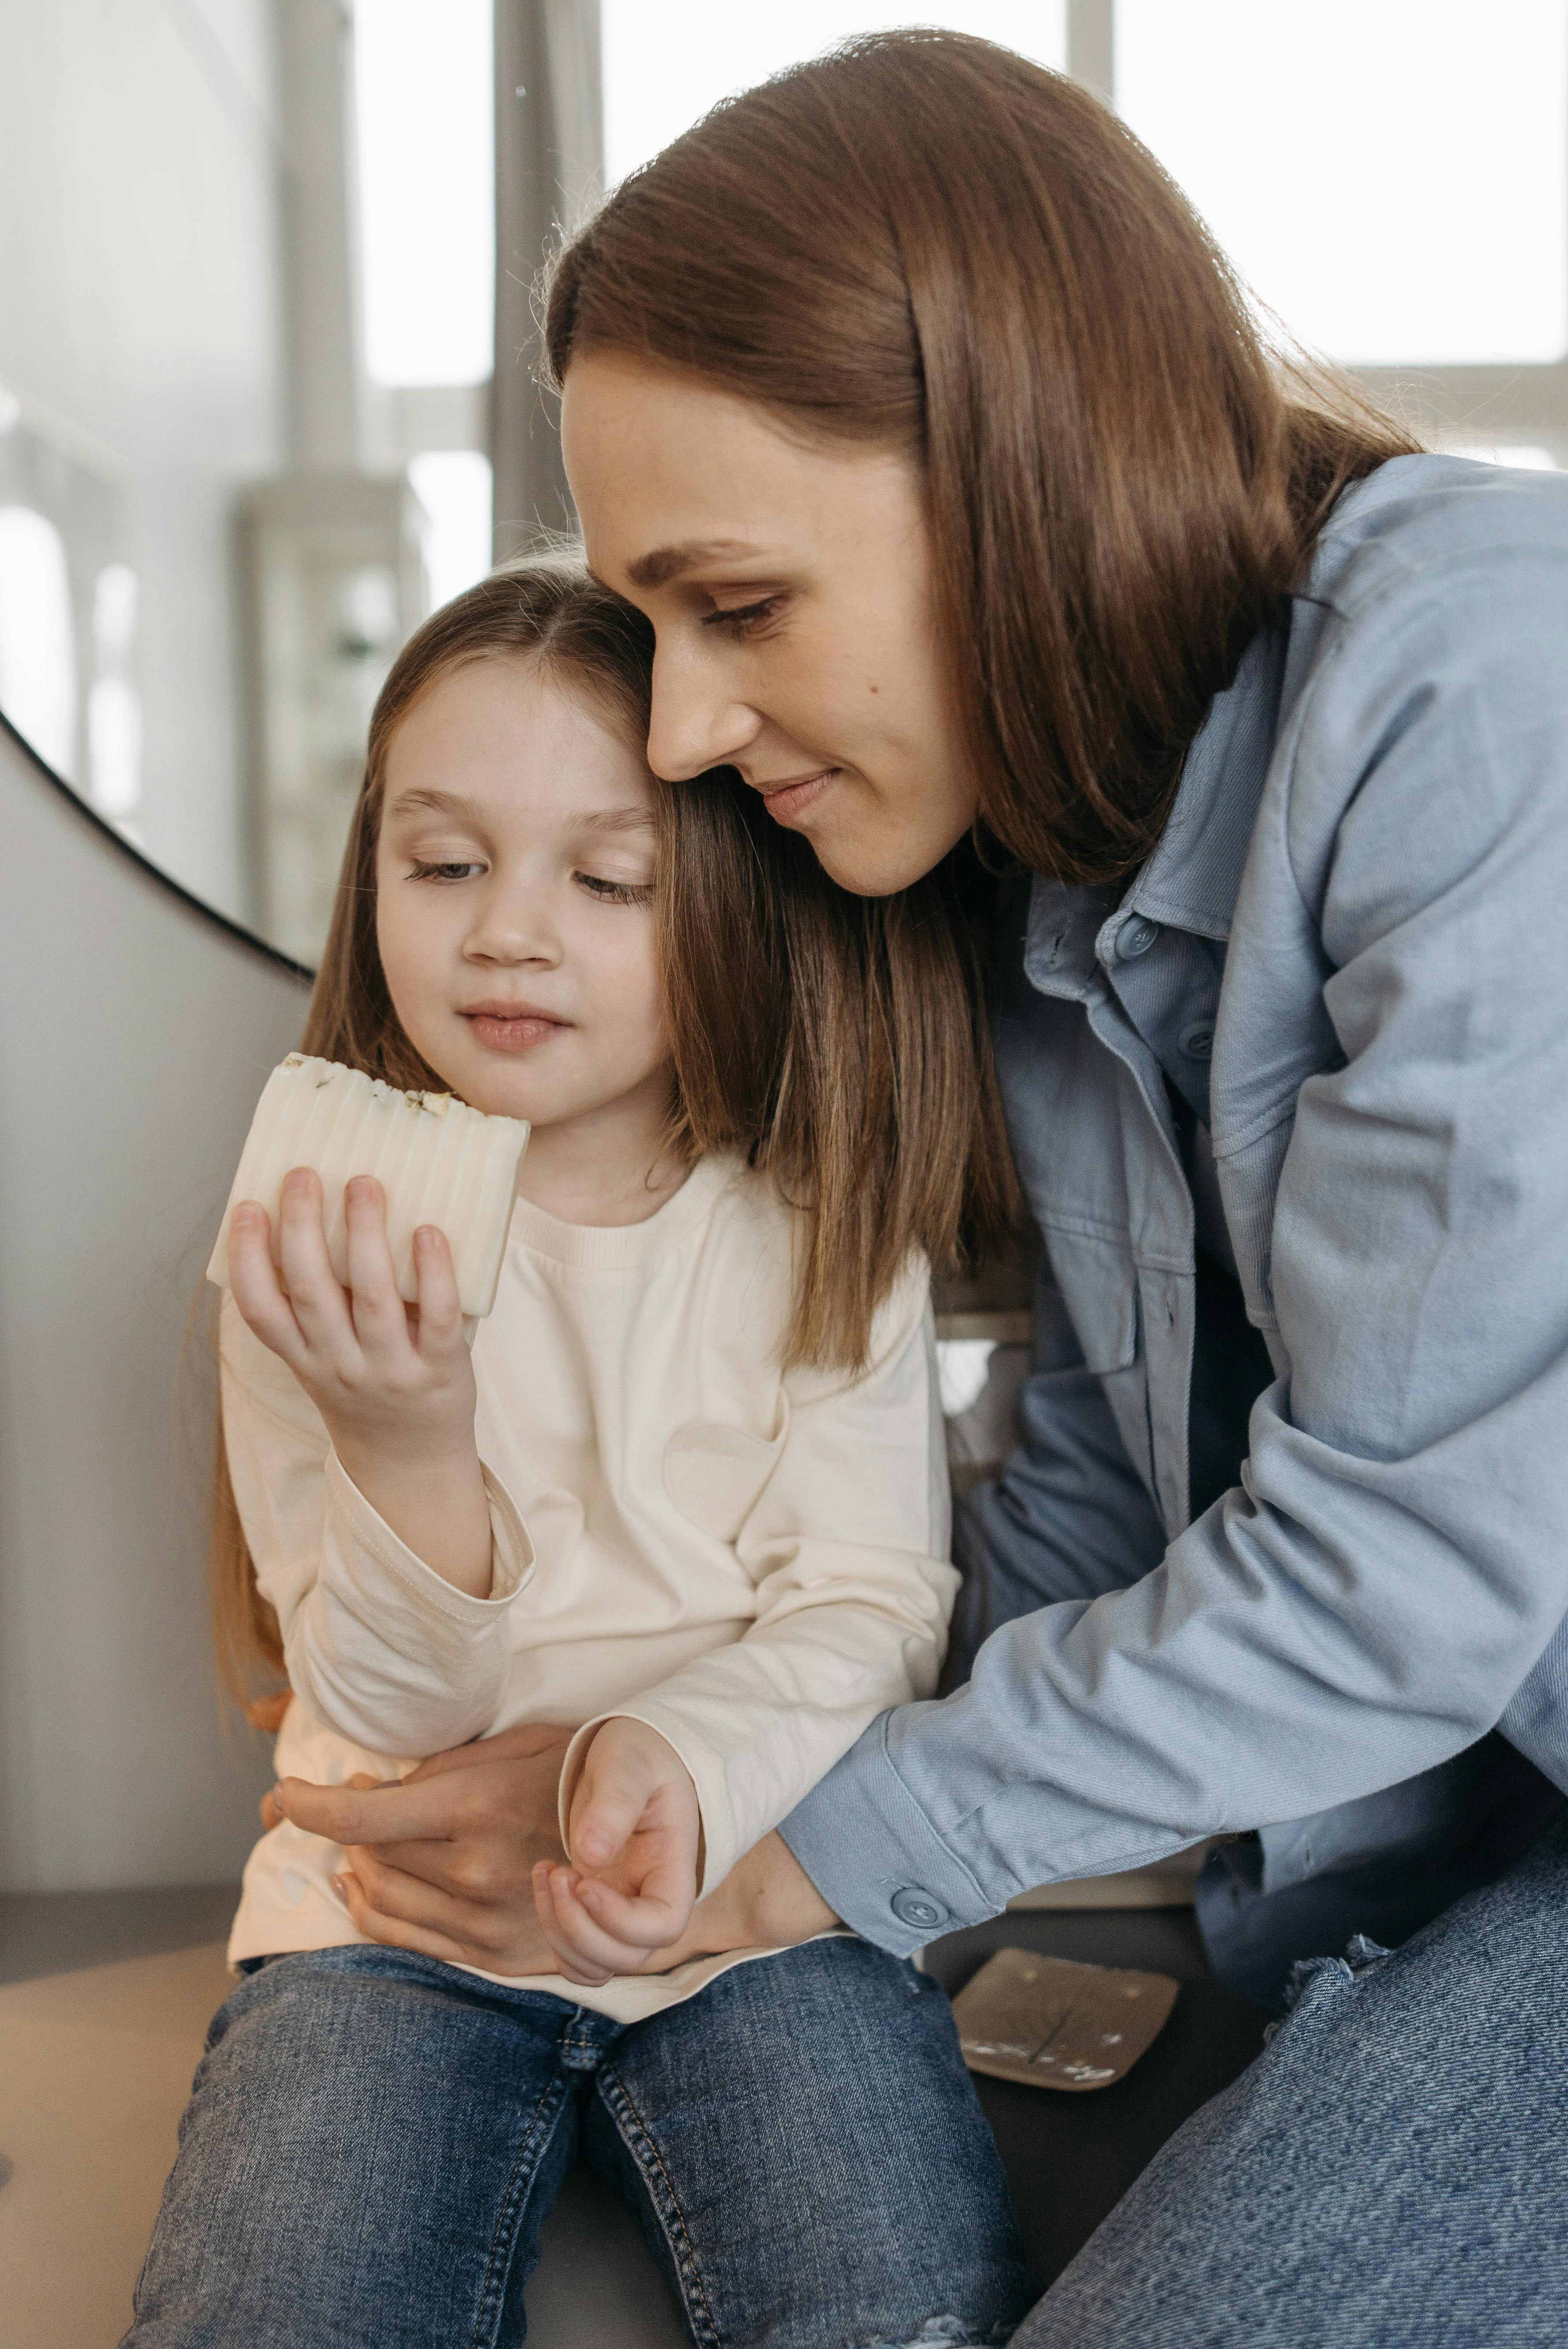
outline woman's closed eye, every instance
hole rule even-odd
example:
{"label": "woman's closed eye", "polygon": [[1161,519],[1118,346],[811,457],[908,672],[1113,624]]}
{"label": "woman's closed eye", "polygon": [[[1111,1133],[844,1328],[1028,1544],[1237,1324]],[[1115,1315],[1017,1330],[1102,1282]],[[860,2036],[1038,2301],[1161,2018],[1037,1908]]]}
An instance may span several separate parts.
{"label": "woman's closed eye", "polygon": [[786,599],[782,594],[773,594],[746,605],[715,611],[702,618],[703,627],[725,629],[741,637],[753,637],[763,632],[781,612]]}

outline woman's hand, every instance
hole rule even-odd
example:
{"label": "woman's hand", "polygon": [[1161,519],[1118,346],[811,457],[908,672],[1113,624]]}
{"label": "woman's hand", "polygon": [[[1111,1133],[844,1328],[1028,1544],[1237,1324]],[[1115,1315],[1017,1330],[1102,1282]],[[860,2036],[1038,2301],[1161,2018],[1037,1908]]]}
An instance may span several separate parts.
{"label": "woman's hand", "polygon": [[[371,1940],[504,1975],[555,1972],[557,1962],[536,1919],[532,1878],[538,1864],[565,1862],[556,1826],[556,1785],[572,1732],[526,1725],[431,1758],[401,1782],[369,1790],[286,1781],[263,1824],[276,1825],[277,1816],[348,1847],[344,1890],[355,1925]],[[718,1889],[697,1906],[686,1930],[674,1944],[648,1952],[626,1971],[658,1972],[701,1955],[802,1942],[840,1922],[775,1831],[742,1857]]]}
{"label": "woman's hand", "polygon": [[646,1967],[649,1954],[677,1941],[691,1920],[700,1872],[701,1816],[694,1785],[679,1754],[661,1735],[639,1721],[618,1716],[602,1724],[587,1749],[569,1806],[567,1866],[535,1865],[534,1892],[538,1920],[567,1979],[594,1985]]}
{"label": "woman's hand", "polygon": [[554,1973],[557,1963],[535,1918],[531,1878],[537,1863],[565,1860],[557,1827],[557,1790],[562,1764],[573,1731],[527,1724],[431,1757],[400,1782],[357,1780],[352,1786],[322,1786],[290,1778],[273,1793],[264,1812],[264,1826],[282,1818],[346,1847],[348,1871],[339,1882],[353,1922],[369,1940],[504,1975]]}
{"label": "woman's hand", "polygon": [[278,1217],[282,1280],[271,1257],[269,1217],[254,1201],[237,1204],[230,1223],[230,1282],[236,1307],[252,1331],[285,1362],[321,1413],[342,1466],[358,1489],[417,1557],[461,1590],[483,1599],[492,1588],[492,1537],[488,1505],[473,1433],[476,1392],[450,1248],[440,1230],[423,1226],[413,1237],[419,1305],[407,1307],[399,1294],[386,1230],[384,1192],[373,1178],[357,1177],[346,1186],[348,1288],[337,1281],[327,1249],[320,1181],[313,1171],[300,1167],[285,1178]]}

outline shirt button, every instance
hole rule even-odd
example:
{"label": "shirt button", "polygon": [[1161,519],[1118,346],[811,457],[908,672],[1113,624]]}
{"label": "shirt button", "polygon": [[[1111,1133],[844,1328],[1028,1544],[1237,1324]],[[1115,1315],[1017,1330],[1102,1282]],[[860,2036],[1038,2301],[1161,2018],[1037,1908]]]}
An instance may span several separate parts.
{"label": "shirt button", "polygon": [[890,1904],[894,1916],[906,1926],[929,1930],[943,1923],[948,1912],[921,1889],[903,1889],[893,1896]]}
{"label": "shirt button", "polygon": [[1191,1059],[1202,1061],[1211,1058],[1214,1032],[1212,1020],[1201,1020],[1189,1025],[1181,1031],[1179,1038],[1179,1048],[1183,1054]]}
{"label": "shirt button", "polygon": [[1148,950],[1159,936],[1158,926],[1142,916],[1133,916],[1124,923],[1117,934],[1116,943],[1118,958],[1125,960],[1136,958]]}

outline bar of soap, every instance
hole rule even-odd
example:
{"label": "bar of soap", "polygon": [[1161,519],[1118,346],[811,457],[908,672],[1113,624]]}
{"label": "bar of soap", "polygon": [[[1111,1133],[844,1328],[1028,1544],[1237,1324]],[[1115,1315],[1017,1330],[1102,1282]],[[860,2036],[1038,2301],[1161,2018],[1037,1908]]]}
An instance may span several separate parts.
{"label": "bar of soap", "polygon": [[294,1053],[274,1070],[261,1095],[206,1273],[210,1281],[227,1287],[229,1219],[237,1202],[256,1200],[272,1219],[275,1259],[282,1181],[294,1167],[311,1166],[322,1181],[327,1247],[336,1276],[347,1282],[346,1185],[357,1175],[375,1176],[386,1192],[389,1237],[400,1293],[410,1304],[418,1300],[412,1257],[413,1232],[427,1223],[442,1230],[451,1245],[464,1319],[483,1318],[493,1305],[529,1127],[525,1122],[482,1113],[447,1093],[404,1092],[346,1066]]}
{"label": "bar of soap", "polygon": [[1069,1961],[1008,1947],[992,1955],[952,2002],[963,2059],[969,2070],[1027,2085],[1078,2093],[1104,2088],[1123,2077],[1159,2033],[1175,2005],[1179,1986],[1171,1976]]}

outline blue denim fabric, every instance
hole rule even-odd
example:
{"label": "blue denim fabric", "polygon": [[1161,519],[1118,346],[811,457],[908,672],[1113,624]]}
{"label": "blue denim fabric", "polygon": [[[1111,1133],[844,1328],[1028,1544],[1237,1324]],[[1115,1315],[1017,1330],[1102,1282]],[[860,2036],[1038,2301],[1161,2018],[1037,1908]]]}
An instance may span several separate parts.
{"label": "blue denim fabric", "polygon": [[962,2064],[946,1995],[911,1966],[843,1937],[732,1969],[689,2002],[629,2027],[544,1993],[504,1989],[431,1960],[388,1949],[338,1948],[268,1961],[231,1995],[214,2019],[141,2280],[125,2349],[485,2349],[524,2340],[524,2285],[537,2259],[540,2226],[577,2147],[630,2201],[703,2349],[905,2349],[905,2344],[1004,2343],[1034,2297],[996,2151]]}
{"label": "blue denim fabric", "polygon": [[1367,1941],[1298,1970],[1296,2003],[1259,2060],[1172,2137],[1014,2336],[1014,2349],[1560,2349],[1568,2339],[1568,2151],[1561,2098],[1568,2055],[1568,1832],[1561,1823],[1496,1885],[1469,1895],[1391,1956]]}
{"label": "blue denim fabric", "polygon": [[[1209,1834],[1260,1829],[1270,1883],[1288,1884],[1299,1822],[1408,1785],[1380,1816],[1391,1863],[1446,1790],[1463,1801],[1458,1758],[1496,1727],[1558,1786],[1568,1787],[1568,481],[1428,456],[1395,460],[1343,496],[1280,626],[1255,637],[1191,745],[1166,833],[1125,893],[1035,881],[1001,957],[997,1053],[1015,1154],[1046,1250],[1022,1444],[997,1484],[970,1496],[964,1536],[1001,1596],[967,1686],[880,1717],[784,1825],[785,1838],[840,1916],[891,1951],[992,1914],[1029,1885],[1151,1862]],[[1251,1406],[1242,1480],[1195,1517],[1189,1498],[1196,1222],[1165,1073],[1188,1060],[1183,1096],[1208,1123],[1223,1219],[1250,1319],[1265,1340],[1275,1376]]]}

